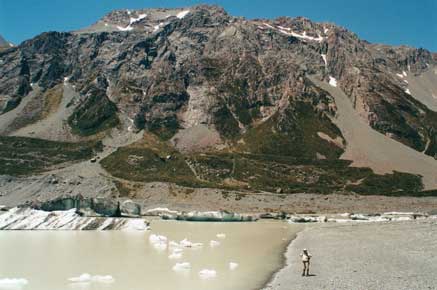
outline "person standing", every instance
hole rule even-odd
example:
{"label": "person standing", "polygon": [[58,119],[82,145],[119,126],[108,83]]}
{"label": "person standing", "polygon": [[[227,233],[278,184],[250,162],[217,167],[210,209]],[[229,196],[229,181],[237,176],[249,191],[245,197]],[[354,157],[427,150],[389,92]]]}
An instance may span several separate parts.
{"label": "person standing", "polygon": [[310,260],[312,256],[308,251],[307,249],[303,249],[303,251],[300,255],[300,256],[302,259],[303,265],[303,269],[302,276],[309,276],[309,272]]}

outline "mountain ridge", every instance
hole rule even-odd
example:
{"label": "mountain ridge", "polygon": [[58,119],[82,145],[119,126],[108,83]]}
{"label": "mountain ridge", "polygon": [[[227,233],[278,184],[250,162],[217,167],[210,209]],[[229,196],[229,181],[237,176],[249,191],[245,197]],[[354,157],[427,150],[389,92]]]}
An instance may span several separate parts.
{"label": "mountain ridge", "polygon": [[[437,189],[437,141],[437,55],[426,50],[402,46],[397,47],[368,43],[347,29],[330,24],[313,22],[306,18],[247,19],[230,16],[222,7],[201,5],[188,8],[171,9],[118,10],[109,13],[89,27],[69,33],[47,32],[0,53],[0,114],[0,134],[7,145],[11,138],[37,138],[59,142],[59,148],[66,142],[103,142],[103,146],[91,147],[99,158],[92,173],[109,177],[107,195],[138,192],[135,183],[147,184],[158,181],[193,188],[220,188],[226,190],[334,193],[387,194],[419,192],[425,189]],[[65,164],[48,161],[44,164],[32,165],[27,174],[43,174],[50,167],[57,174],[71,173]],[[18,166],[33,164],[34,160],[4,152],[4,160]],[[24,139],[13,139],[34,150],[40,150]],[[337,106],[344,100],[353,111],[347,112]],[[88,173],[89,162],[81,161],[81,167]],[[363,142],[355,142],[351,130]],[[17,175],[12,170],[0,174]],[[45,196],[45,190],[39,189],[40,195]],[[345,114],[352,117],[341,121]]]}

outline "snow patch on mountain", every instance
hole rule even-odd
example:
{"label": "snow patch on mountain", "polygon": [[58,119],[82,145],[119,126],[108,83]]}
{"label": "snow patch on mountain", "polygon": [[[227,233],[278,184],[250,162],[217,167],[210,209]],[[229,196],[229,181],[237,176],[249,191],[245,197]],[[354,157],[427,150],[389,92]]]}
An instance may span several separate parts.
{"label": "snow patch on mountain", "polygon": [[177,18],[182,19],[191,11],[189,10],[185,10],[181,12],[179,12],[176,16]]}
{"label": "snow patch on mountain", "polygon": [[329,84],[334,87],[337,87],[337,81],[334,77],[330,76],[329,77]]}
{"label": "snow patch on mountain", "polygon": [[[135,18],[132,17],[131,16],[129,25],[126,27],[117,26],[118,30],[123,31],[129,31],[133,30],[133,29],[132,25],[138,22],[147,17],[147,14],[140,14],[139,16]],[[129,10],[128,13],[130,16]]]}

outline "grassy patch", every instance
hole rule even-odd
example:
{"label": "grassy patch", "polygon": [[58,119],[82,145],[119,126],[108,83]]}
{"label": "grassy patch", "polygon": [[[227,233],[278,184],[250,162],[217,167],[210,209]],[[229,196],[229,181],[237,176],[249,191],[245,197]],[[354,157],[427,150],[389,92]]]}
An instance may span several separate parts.
{"label": "grassy patch", "polygon": [[85,160],[91,158],[96,152],[101,150],[102,146],[101,142],[92,142],[72,143],[58,142],[39,139],[20,137],[8,137],[0,136],[0,165],[0,174],[18,176],[32,174],[44,171],[54,166],[65,162]]}
{"label": "grassy patch", "polygon": [[316,153],[322,154],[329,159],[336,159],[343,153],[342,149],[318,136],[316,132],[322,132],[331,137],[341,136],[341,134],[328,118],[322,115],[317,116],[312,107],[309,103],[301,102],[296,102],[296,109],[285,112],[286,116],[285,118],[278,115],[274,116],[269,120],[256,127],[249,130],[243,137],[244,143],[238,147],[242,151],[265,155],[288,156],[303,159],[316,159]]}
{"label": "grassy patch", "polygon": [[396,170],[393,174],[389,174],[381,175],[372,174],[366,177],[360,184],[356,185],[348,185],[347,188],[348,190],[353,191],[360,194],[369,194],[398,195],[402,195],[402,193],[417,193],[423,191],[423,185],[421,181],[421,177],[416,175],[406,173],[396,172]]}

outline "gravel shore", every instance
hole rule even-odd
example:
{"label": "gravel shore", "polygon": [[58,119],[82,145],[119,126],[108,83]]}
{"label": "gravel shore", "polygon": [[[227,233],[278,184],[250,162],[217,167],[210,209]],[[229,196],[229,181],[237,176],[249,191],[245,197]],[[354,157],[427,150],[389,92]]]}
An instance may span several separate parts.
{"label": "gravel shore", "polygon": [[[288,265],[277,273],[265,289],[274,290],[337,289],[371,290],[375,289],[394,290],[437,289],[437,220],[383,223],[359,223],[343,225],[311,225],[301,232],[288,248],[286,255]],[[302,265],[299,254],[303,248],[308,248],[313,256],[310,272],[311,277],[301,277]]]}

